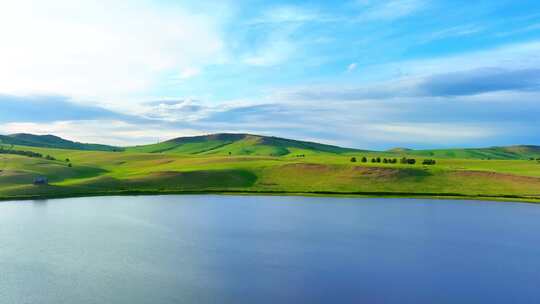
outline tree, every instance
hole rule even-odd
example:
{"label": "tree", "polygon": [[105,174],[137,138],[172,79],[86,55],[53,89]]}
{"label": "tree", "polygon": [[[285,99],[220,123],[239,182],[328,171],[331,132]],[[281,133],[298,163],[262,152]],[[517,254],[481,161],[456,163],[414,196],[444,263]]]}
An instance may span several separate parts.
{"label": "tree", "polygon": [[69,160],[71,159],[67,158],[66,157],[65,162],[69,162],[68,163],[71,161]]}
{"label": "tree", "polygon": [[366,163],[367,162],[367,158],[365,156],[363,157],[362,157],[361,161],[362,163]]}
{"label": "tree", "polygon": [[52,161],[57,160],[55,158],[49,155],[47,155],[44,157],[48,160],[54,160]]}
{"label": "tree", "polygon": [[357,161],[356,157],[353,157],[349,160],[352,162],[356,162]]}
{"label": "tree", "polygon": [[376,163],[376,159],[374,158],[372,158],[371,161],[372,163]]}
{"label": "tree", "polygon": [[384,158],[383,161],[384,164],[387,164],[388,163],[388,159],[386,158]]}
{"label": "tree", "polygon": [[407,164],[408,163],[408,159],[406,157],[402,157],[404,158],[401,158],[400,163],[403,164]]}
{"label": "tree", "polygon": [[436,163],[436,161],[432,159],[424,159],[422,163],[424,165],[435,165]]}
{"label": "tree", "polygon": [[72,165],[71,162],[70,164],[69,162],[68,167],[70,167],[71,169]]}
{"label": "tree", "polygon": [[5,149],[2,147],[0,147],[0,154],[8,154],[21,155],[31,157],[42,158],[43,156],[42,154],[31,151],[17,150],[9,149]]}
{"label": "tree", "polygon": [[380,163],[381,162],[381,158],[379,157],[377,157],[376,160],[377,163]]}
{"label": "tree", "polygon": [[416,163],[416,160],[414,159],[409,159],[408,158],[407,163],[413,165]]}

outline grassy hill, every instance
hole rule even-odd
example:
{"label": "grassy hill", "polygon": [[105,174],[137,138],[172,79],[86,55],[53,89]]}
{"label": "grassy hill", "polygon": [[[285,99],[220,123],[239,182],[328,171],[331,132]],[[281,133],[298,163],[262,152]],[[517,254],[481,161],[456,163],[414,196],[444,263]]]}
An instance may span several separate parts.
{"label": "grassy hill", "polygon": [[324,153],[341,154],[351,152],[358,152],[359,150],[345,148],[311,142],[264,136],[247,134],[228,134],[223,133],[217,134],[188,137],[182,137],[155,144],[129,147],[125,150],[132,152],[178,154],[201,155],[241,155],[264,156],[307,155],[318,153]]}
{"label": "grassy hill", "polygon": [[[0,199],[59,197],[59,196],[175,193],[208,192],[228,193],[235,192],[258,193],[333,194],[383,196],[415,196],[508,199],[540,202],[540,162],[529,158],[539,155],[537,146],[522,146],[479,149],[416,150],[403,149],[381,152],[355,150],[308,142],[245,134],[217,134],[213,135],[178,138],[154,145],[130,147],[118,152],[74,149],[72,145],[63,149],[36,146],[65,144],[64,140],[58,140],[22,145],[17,144],[0,154]],[[417,159],[416,164],[360,162],[362,156],[373,158],[399,157],[404,156]],[[47,176],[50,185],[33,185],[33,180],[39,176]],[[424,158],[436,159],[436,165],[422,165]],[[34,152],[23,154],[7,153],[15,151]],[[11,137],[26,143],[21,136]],[[357,162],[350,161],[353,156],[357,158]]]}
{"label": "grassy hill", "polygon": [[186,155],[232,155],[255,156],[302,156],[319,154],[356,155],[365,155],[369,157],[372,153],[390,156],[412,156],[430,158],[435,158],[512,160],[536,158],[540,158],[540,146],[524,145],[501,147],[479,148],[418,150],[403,148],[396,148],[383,152],[359,150],[312,142],[295,140],[276,137],[247,134],[236,134],[224,133],[186,137],[181,137],[154,144],[143,145],[123,148],[99,144],[90,144],[71,141],[52,135],[37,135],[20,133],[9,135],[0,135],[0,144],[89,151],[121,151],[143,153],[156,153]]}
{"label": "grassy hill", "polygon": [[39,147],[51,148],[96,151],[118,151],[123,149],[121,148],[98,144],[92,144],[76,142],[68,140],[52,135],[38,135],[19,133],[20,134],[0,135],[0,144]]}
{"label": "grassy hill", "polygon": [[477,159],[498,159],[502,160],[507,159],[507,160],[514,159],[514,160],[521,159],[540,158],[540,146],[526,145],[518,145],[516,146],[481,148],[449,149],[419,150],[415,150],[400,148],[393,149],[388,151],[398,154],[403,154],[427,157],[446,158]]}

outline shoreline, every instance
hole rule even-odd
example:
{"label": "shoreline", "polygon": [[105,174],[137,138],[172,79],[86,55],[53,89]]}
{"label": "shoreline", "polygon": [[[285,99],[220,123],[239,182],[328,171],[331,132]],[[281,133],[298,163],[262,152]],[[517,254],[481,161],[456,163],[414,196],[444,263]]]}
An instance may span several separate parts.
{"label": "shoreline", "polygon": [[418,193],[396,192],[344,192],[322,191],[299,192],[291,191],[260,191],[238,190],[212,190],[190,191],[178,191],[126,190],[121,191],[82,193],[65,194],[37,195],[0,196],[0,202],[19,201],[56,199],[90,197],[125,196],[142,196],[165,195],[242,195],[287,196],[322,197],[337,197],[380,198],[399,198],[422,199],[420,198],[447,200],[453,199],[462,200],[492,201],[499,202],[511,202],[540,204],[540,197],[535,197],[515,195],[471,195],[455,193]]}

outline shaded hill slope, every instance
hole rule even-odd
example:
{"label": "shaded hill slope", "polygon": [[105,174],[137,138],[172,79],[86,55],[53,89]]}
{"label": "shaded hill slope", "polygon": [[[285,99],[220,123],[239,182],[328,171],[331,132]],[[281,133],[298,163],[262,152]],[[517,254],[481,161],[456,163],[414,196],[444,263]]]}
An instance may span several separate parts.
{"label": "shaded hill slope", "polygon": [[0,135],[0,144],[9,145],[14,145],[38,147],[79,150],[96,151],[122,151],[122,148],[112,146],[97,144],[92,144],[76,142],[64,139],[60,137],[52,135],[37,135],[22,133],[17,134],[5,135]]}

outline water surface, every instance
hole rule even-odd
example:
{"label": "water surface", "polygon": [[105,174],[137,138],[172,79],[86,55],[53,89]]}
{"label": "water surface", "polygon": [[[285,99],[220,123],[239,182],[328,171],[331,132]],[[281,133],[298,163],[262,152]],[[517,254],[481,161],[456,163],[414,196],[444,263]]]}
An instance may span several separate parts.
{"label": "water surface", "polygon": [[198,303],[531,303],[540,303],[540,205],[512,203],[461,201],[437,201],[425,199],[373,199],[231,196],[142,196],[83,198],[42,201],[0,202],[0,303],[82,303]]}

